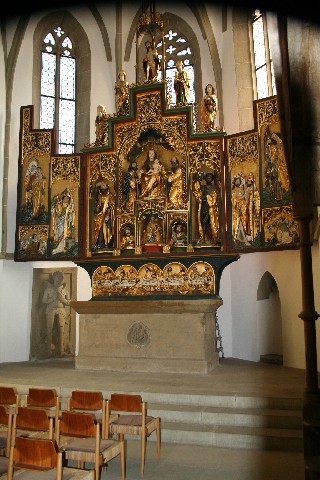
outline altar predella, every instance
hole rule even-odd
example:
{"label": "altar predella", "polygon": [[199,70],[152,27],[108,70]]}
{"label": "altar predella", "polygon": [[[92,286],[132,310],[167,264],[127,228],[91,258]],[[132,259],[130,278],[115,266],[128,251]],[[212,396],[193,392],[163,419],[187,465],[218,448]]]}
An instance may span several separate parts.
{"label": "altar predella", "polygon": [[102,105],[98,105],[95,125],[96,141],[85,146],[79,154],[54,155],[54,131],[33,129],[33,106],[21,106],[20,146],[15,261],[71,260],[87,270],[92,280],[92,300],[151,297],[172,298],[196,298],[218,296],[220,278],[224,267],[239,258],[239,253],[298,247],[297,225],[293,218],[290,187],[281,137],[276,96],[253,102],[255,129],[228,136],[223,128],[201,126],[196,105],[181,100],[174,105],[168,101],[167,81],[159,81],[150,68],[156,64],[150,52],[151,66],[147,69],[146,81],[128,85],[124,71],[120,71],[116,85],[116,113],[107,113]]}

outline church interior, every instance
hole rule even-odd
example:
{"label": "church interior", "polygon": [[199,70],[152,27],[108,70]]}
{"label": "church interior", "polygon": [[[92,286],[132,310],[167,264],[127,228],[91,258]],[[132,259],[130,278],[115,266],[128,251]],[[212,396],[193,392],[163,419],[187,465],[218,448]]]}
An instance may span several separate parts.
{"label": "church interior", "polygon": [[[320,67],[316,57],[320,34],[316,19],[270,5],[209,3],[122,1],[117,2],[50,4],[44,9],[22,7],[20,13],[9,9],[2,19],[0,72],[1,164],[0,339],[0,385],[15,385],[22,399],[31,385],[58,389],[62,409],[73,389],[100,390],[106,400],[116,391],[143,395],[150,415],[161,417],[164,467],[158,462],[153,434],[146,451],[144,479],[193,478],[196,468],[182,458],[178,467],[170,458],[170,447],[202,448],[202,478],[241,478],[249,480],[284,478],[313,480],[320,477],[319,334],[316,329],[319,307],[319,235],[320,231],[319,110]],[[219,449],[247,452],[248,458],[241,477],[235,477],[239,464],[230,472],[216,467]],[[139,475],[140,453],[135,441],[128,443],[137,464],[132,466],[127,454],[127,480]],[[112,460],[102,478],[119,478],[119,465]],[[250,472],[253,452],[260,451],[261,464]],[[250,421],[244,426],[240,415],[250,411]],[[269,468],[267,478],[258,475]],[[256,431],[269,427],[262,435]]]}

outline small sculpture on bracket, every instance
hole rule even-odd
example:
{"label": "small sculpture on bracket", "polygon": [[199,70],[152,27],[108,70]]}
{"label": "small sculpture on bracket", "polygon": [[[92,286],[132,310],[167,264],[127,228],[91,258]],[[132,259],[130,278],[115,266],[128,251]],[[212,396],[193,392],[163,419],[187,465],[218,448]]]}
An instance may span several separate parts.
{"label": "small sculpture on bracket", "polygon": [[184,63],[179,59],[176,63],[177,70],[175,74],[174,81],[174,88],[176,95],[176,105],[183,104],[188,104],[188,96],[189,92],[190,84],[189,76],[184,68]]}
{"label": "small sculpture on bracket", "polygon": [[160,61],[157,50],[153,43],[154,42],[146,41],[145,43],[146,49],[146,53],[143,59],[143,67],[145,75],[146,81],[153,81],[157,80],[158,73],[161,68]]}
{"label": "small sculpture on bracket", "polygon": [[118,115],[127,115],[129,112],[129,94],[128,83],[126,79],[126,73],[123,69],[118,72],[118,80],[115,85],[116,101],[116,110]]}
{"label": "small sculpture on bracket", "polygon": [[107,136],[107,116],[106,109],[104,105],[99,104],[97,108],[97,113],[95,121],[95,129],[96,139],[95,143],[96,145],[100,145],[105,144]]}
{"label": "small sculpture on bracket", "polygon": [[205,88],[205,94],[202,99],[201,104],[201,113],[202,125],[204,129],[211,131],[215,130],[215,121],[217,113],[217,99],[214,88],[212,84],[208,84]]}

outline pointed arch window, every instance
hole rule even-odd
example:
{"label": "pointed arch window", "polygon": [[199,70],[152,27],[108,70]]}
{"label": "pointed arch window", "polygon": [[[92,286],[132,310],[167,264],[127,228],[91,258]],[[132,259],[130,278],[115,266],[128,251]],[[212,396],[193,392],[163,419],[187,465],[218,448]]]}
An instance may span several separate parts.
{"label": "pointed arch window", "polygon": [[75,98],[76,60],[74,54],[74,46],[70,37],[58,26],[50,31],[44,36],[41,54],[40,106],[40,129],[47,129],[55,128],[58,136],[57,140],[58,142],[57,149],[60,154],[67,154],[74,153],[75,149],[75,126],[76,103]]}
{"label": "pointed arch window", "polygon": [[252,12],[250,19],[250,38],[253,73],[254,99],[260,99],[272,96],[277,94],[276,89],[272,58],[270,49],[265,17],[260,10],[257,9]]}
{"label": "pointed arch window", "polygon": [[[173,85],[174,77],[177,70],[176,63],[178,60],[182,60],[184,65],[184,69],[187,73],[190,81],[189,97],[188,99],[189,103],[195,103],[194,69],[193,62],[193,54],[191,46],[187,38],[183,35],[174,30],[170,29],[164,36],[165,40],[165,69],[166,73],[167,89],[170,101],[169,102],[172,107],[176,104],[176,97]],[[162,52],[162,40],[157,45],[158,52]],[[159,72],[159,80],[161,80],[161,72]],[[158,57],[162,57],[160,53]]]}

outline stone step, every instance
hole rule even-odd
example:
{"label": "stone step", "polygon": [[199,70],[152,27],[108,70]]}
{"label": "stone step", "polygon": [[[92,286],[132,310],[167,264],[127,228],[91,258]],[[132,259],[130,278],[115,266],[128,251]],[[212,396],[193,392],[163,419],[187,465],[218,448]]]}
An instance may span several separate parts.
{"label": "stone step", "polygon": [[301,397],[270,397],[255,395],[222,394],[207,395],[185,394],[170,394],[143,392],[142,396],[144,401],[148,402],[148,404],[184,405],[196,406],[239,408],[255,408],[260,409],[264,408],[292,410],[302,410],[302,401]]}
{"label": "stone step", "polygon": [[169,443],[178,443],[233,448],[291,451],[303,452],[302,430],[302,418],[301,399],[250,397],[240,397],[225,396],[223,401],[217,396],[204,399],[196,404],[194,396],[190,396],[188,404],[159,403],[164,399],[160,398],[158,403],[148,403],[148,414],[161,417],[161,432],[162,442]]}
{"label": "stone step", "polygon": [[182,405],[174,405],[148,404],[148,412],[151,415],[161,417],[162,421],[177,423],[181,422],[186,423],[202,425],[219,425],[259,427],[269,428],[302,429],[302,410],[280,409],[260,409],[220,407],[201,407]]}
{"label": "stone step", "polygon": [[167,443],[173,443],[203,445],[209,446],[230,448],[268,450],[291,451],[302,452],[303,448],[302,430],[267,428],[256,428],[241,426],[227,426],[221,425],[217,426],[201,425],[193,425],[189,423],[161,422],[161,434],[162,442]]}

